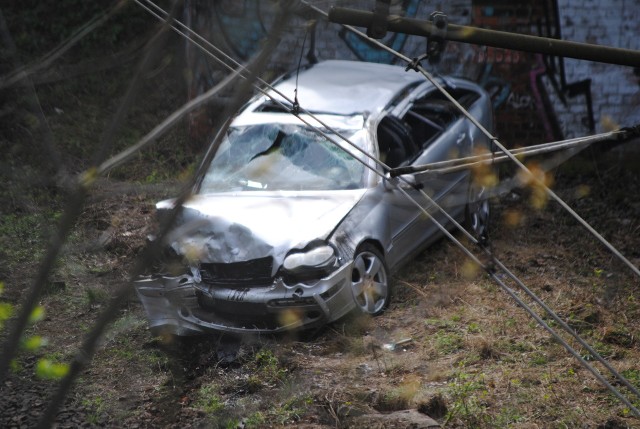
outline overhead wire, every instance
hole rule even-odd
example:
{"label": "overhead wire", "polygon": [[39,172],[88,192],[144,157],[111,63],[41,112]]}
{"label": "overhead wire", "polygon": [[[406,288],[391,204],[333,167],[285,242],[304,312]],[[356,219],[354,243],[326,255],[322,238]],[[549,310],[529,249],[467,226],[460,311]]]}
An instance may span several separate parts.
{"label": "overhead wire", "polygon": [[[436,174],[444,174],[484,165],[496,164],[505,161],[511,160],[507,155],[500,155],[496,156],[495,153],[486,153],[467,157],[457,158],[420,165],[393,168],[390,172],[391,177],[398,175],[425,172]],[[578,147],[585,148],[594,143],[612,142],[616,142],[628,133],[624,130],[618,130],[591,136],[582,137],[512,149],[508,151],[514,155],[522,158],[537,155]]]}
{"label": "overhead wire", "polygon": [[[62,401],[67,395],[73,381],[88,362],[95,351],[99,338],[106,327],[112,320],[122,302],[131,293],[130,282],[122,285],[114,295],[108,306],[99,315],[96,323],[88,333],[70,366],[68,373],[62,377],[57,390],[49,402],[44,412],[40,416],[37,428],[46,428],[50,427]],[[250,79],[255,72],[263,69],[280,39],[280,35],[289,17],[288,8],[283,8],[277,15],[272,28],[262,48],[251,60],[247,81],[238,88],[229,109],[238,110],[249,93],[250,85],[254,82]],[[167,215],[160,223],[160,227],[162,234],[166,233],[172,223],[181,211],[182,203],[191,194],[190,189],[185,187],[177,201],[178,206]],[[142,273],[142,265],[149,262],[154,252],[154,244],[150,243],[144,250],[142,255],[132,272],[132,279]],[[89,184],[83,184],[83,190],[87,192]],[[294,0],[284,0],[285,5],[290,3]],[[172,12],[167,18],[174,17]],[[220,131],[224,134],[224,125]],[[226,121],[227,126],[230,121]]]}
{"label": "overhead wire", "polygon": [[631,269],[634,273],[640,277],[640,270],[614,246],[599,233],[585,220],[528,168],[514,155],[510,153],[506,147],[499,142],[497,138],[488,131],[471,115],[458,102],[455,98],[450,95],[424,67],[418,64],[417,69],[466,116],[480,131],[512,161],[521,169],[534,184],[544,190],[546,194],[554,200],[614,254],[619,259]]}
{"label": "overhead wire", "polygon": [[[377,40],[369,37],[351,25],[339,24],[356,34],[404,61],[418,71],[429,81],[469,120],[497,147],[523,171],[532,181],[537,186],[544,190],[546,194],[559,204],[584,227],[637,275],[640,277],[640,270],[600,234],[541,180],[526,167],[526,166],[507,150],[505,146],[500,143],[498,139],[494,136],[480,124],[478,120],[469,113],[420,63],[396,51]],[[312,5],[307,0],[299,0],[304,4],[328,18],[327,13]]]}
{"label": "overhead wire", "polygon": [[[397,187],[426,214],[427,214],[440,230],[466,254],[488,272],[490,276],[532,316],[560,342],[587,369],[628,406],[640,418],[640,411],[636,408],[602,377],[598,371],[583,358],[567,343],[554,332],[552,328],[543,321],[531,308],[527,306],[499,278],[473,255],[454,237],[440,224],[427,213],[422,206],[410,197],[402,188]],[[514,274],[510,271],[490,252],[483,248],[503,272],[517,284],[531,298],[539,305],[596,359],[601,363],[632,392],[640,398],[640,392],[624,377],[616,370],[549,307]],[[448,219],[452,223],[475,244],[479,244],[477,239],[464,228],[424,192],[423,196],[428,199],[430,204],[435,205]],[[443,88],[431,77],[430,81],[446,96],[450,99],[463,114],[469,118],[482,129],[481,124]],[[403,59],[408,60],[408,58],[352,27],[346,26],[360,36],[370,41]],[[487,136],[494,142],[498,140],[487,132]],[[503,146],[502,151],[509,152]],[[548,143],[546,148],[554,144]],[[300,0],[304,3],[308,4],[305,0]],[[516,156],[509,153],[510,157]],[[578,139],[570,139],[575,142]]]}
{"label": "overhead wire", "polygon": [[[640,392],[624,377],[616,370],[590,346],[567,324],[536,295],[514,274],[510,271],[493,255],[489,253],[491,260],[495,263],[539,305],[593,356],[597,360],[601,363],[636,396],[640,397]],[[640,411],[636,408],[609,383],[604,379],[598,371],[583,358],[528,306],[492,272],[488,271],[489,275],[539,323],[557,339],[573,356],[619,399],[633,411],[636,416],[640,417]],[[418,63],[418,68],[427,79],[443,94],[494,143],[504,152],[508,151],[465,109],[423,68]],[[360,36],[393,54],[409,63],[411,62],[408,58],[356,29],[351,26],[344,26]],[[487,267],[480,263],[478,259],[470,254],[467,249],[421,207],[419,203],[416,203],[446,235],[451,240],[462,249],[464,253],[486,270]],[[423,192],[423,196],[429,200],[430,204],[434,205],[460,230],[474,243],[478,244],[477,240],[463,228],[444,210],[437,205],[427,194]],[[537,178],[520,162],[520,167],[525,169],[535,180]],[[415,202],[402,188],[398,188],[411,200]],[[513,154],[507,153],[507,157],[517,160]],[[552,191],[544,185],[548,192]],[[614,248],[615,253],[620,253]],[[300,0],[307,5],[306,1]]]}
{"label": "overhead wire", "polygon": [[[485,269],[492,278],[497,283],[543,327],[552,335],[589,371],[636,415],[640,418],[640,412],[591,365],[560,336],[530,307],[489,268],[484,264],[458,240],[442,225],[434,219],[429,211],[409,195],[405,190],[398,186],[397,188],[414,204],[433,221],[435,225],[471,259],[479,266]],[[592,355],[595,359],[599,361],[630,390],[640,397],[638,391],[581,338],[531,291],[493,255],[489,254],[493,261],[514,281],[537,303],[548,313]],[[431,207],[440,211],[475,244],[479,244],[477,240],[443,209],[425,193],[421,192],[428,201]],[[232,62],[237,62],[221,50],[177,20],[173,21]],[[360,149],[339,133],[324,124],[312,114],[301,109],[302,113],[311,117],[331,132],[356,148]],[[295,113],[289,107],[269,94],[261,88],[257,89],[291,113]],[[294,103],[261,79],[257,79],[292,105]],[[226,67],[230,67],[226,63],[204,48],[200,44],[196,44],[205,52]],[[356,158],[385,180],[394,181],[376,169]],[[333,143],[341,147],[335,140],[321,129],[316,129],[316,131]],[[384,45],[379,45],[406,61],[411,62],[408,58]],[[427,78],[442,92],[447,92],[428,74]],[[166,13],[150,0],[144,0],[161,13]],[[141,4],[139,0],[133,0],[161,20],[162,18],[148,8]],[[316,128],[298,114],[293,114],[310,127]],[[389,167],[373,157],[375,162],[389,172]],[[189,40],[193,39],[174,27],[175,31]],[[303,1],[301,2],[326,15],[325,13]],[[352,31],[360,33],[362,37],[367,37],[357,30],[351,27]],[[494,143],[497,139],[489,134],[490,140]],[[466,112],[458,103],[453,100],[459,109]],[[376,39],[366,39],[371,41],[379,43]],[[371,158],[368,153],[363,155]]]}
{"label": "overhead wire", "polygon": [[[209,45],[216,50],[222,53],[227,59],[231,61],[235,61],[234,59],[227,55],[221,50],[213,45],[205,39],[201,39],[208,45]],[[263,81],[261,82],[266,85],[273,91],[277,93],[286,100],[291,103],[291,101],[285,95],[280,93],[265,82]],[[335,144],[338,143],[325,133],[320,130],[315,130],[324,135],[325,138],[327,138]],[[463,228],[454,220],[450,219],[455,225],[465,233],[468,234],[468,232]],[[272,98],[274,102],[279,103],[283,108],[287,109],[289,107],[278,101]],[[340,135],[339,133],[334,133],[339,137],[340,137],[348,143],[351,143],[345,137]],[[189,29],[185,25],[185,29],[186,29],[198,37],[202,37],[196,33]],[[299,117],[304,123],[310,126],[314,126],[313,125]],[[384,167],[388,168],[383,162],[375,160]],[[148,0],[147,3],[151,3],[157,8],[161,11],[163,10]],[[209,54],[215,59],[219,61],[223,64],[225,64],[221,61],[210,53]],[[260,88],[257,88],[262,92],[268,96],[270,95]],[[475,238],[469,234],[470,239],[475,242]],[[448,213],[441,208],[439,209],[448,216]],[[429,195],[424,194],[422,195],[428,199],[430,199]],[[377,171],[376,173],[382,177],[385,177]],[[319,122],[321,123],[320,119],[314,118]],[[437,206],[432,200],[432,205]],[[359,32],[355,28],[354,31]],[[310,116],[314,116],[311,113]],[[366,152],[365,155],[369,155]],[[357,149],[361,149],[359,148],[356,146]],[[330,130],[333,132],[335,130]]]}

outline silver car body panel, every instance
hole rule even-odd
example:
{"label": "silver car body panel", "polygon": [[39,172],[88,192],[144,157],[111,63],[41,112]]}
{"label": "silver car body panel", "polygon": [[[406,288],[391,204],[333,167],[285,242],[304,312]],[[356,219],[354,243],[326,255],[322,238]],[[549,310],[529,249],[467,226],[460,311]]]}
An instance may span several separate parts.
{"label": "silver car body panel", "polygon": [[[371,169],[363,169],[363,180],[356,189],[296,190],[272,190],[266,185],[245,180],[243,189],[232,192],[200,192],[185,203],[176,225],[164,243],[190,262],[180,275],[158,274],[138,279],[136,289],[154,331],[185,335],[214,331],[262,333],[319,326],[338,319],[355,308],[351,287],[351,265],[359,246],[366,242],[375,245],[384,257],[390,270],[394,271],[441,235],[437,227],[421,210],[425,209],[446,226],[448,220],[431,206],[421,193],[426,193],[458,221],[463,219],[469,184],[468,171],[436,176],[425,173],[412,175],[409,185],[400,179],[381,179],[382,168],[305,113],[304,120],[323,129],[340,148],[368,165]],[[423,97],[436,91],[433,85],[416,72],[405,72],[402,67],[346,61],[326,61],[300,72],[298,79],[298,97],[301,107],[316,115],[330,128],[346,134],[363,151],[376,159],[380,157],[377,130],[385,115],[401,118]],[[478,146],[488,147],[489,141],[461,114],[431,140],[423,143],[409,164],[420,165],[470,154]],[[301,252],[319,242],[334,247],[337,258],[331,272],[298,279],[282,271],[283,260],[292,252]],[[273,124],[302,125],[299,119],[284,111],[266,95],[258,95],[233,120],[231,127],[236,129]],[[470,113],[488,128],[493,127],[489,96],[475,84],[460,79],[448,78],[442,82],[449,88],[469,90],[479,97],[469,107]],[[294,75],[282,79],[275,88],[293,99],[296,79]],[[156,204],[159,214],[173,207],[173,199]],[[286,100],[272,92],[273,97],[288,105]],[[249,158],[252,163],[261,153]]]}
{"label": "silver car body panel", "polygon": [[[174,249],[179,255],[188,255],[202,263],[231,263],[250,260],[269,256],[274,258],[274,271],[270,274],[274,275],[290,249],[303,249],[311,240],[326,239],[339,223],[363,196],[366,189],[334,191],[308,191],[304,192],[288,191],[269,192],[255,191],[194,196],[185,203],[179,220],[180,228],[173,231],[169,238]],[[172,200],[159,202],[156,209],[163,210],[173,207]]]}
{"label": "silver car body panel", "polygon": [[[424,82],[424,78],[416,72],[405,72],[403,68],[397,66],[348,61],[334,60],[319,63],[301,72],[298,77],[297,91],[300,107],[312,113],[329,113],[334,115],[349,116],[365,113],[369,116],[376,117],[407,87]],[[296,87],[296,74],[286,77],[275,86],[278,91],[293,100]],[[266,95],[262,95],[251,103],[240,116],[253,114],[260,105],[272,102]],[[289,105],[290,103],[274,92],[269,92],[275,99]]]}

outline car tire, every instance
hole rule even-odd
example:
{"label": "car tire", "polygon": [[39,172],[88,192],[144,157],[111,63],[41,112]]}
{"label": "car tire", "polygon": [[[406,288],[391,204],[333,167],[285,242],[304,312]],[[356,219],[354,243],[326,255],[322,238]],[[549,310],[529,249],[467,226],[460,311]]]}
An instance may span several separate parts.
{"label": "car tire", "polygon": [[356,251],[352,268],[351,281],[351,288],[356,306],[361,313],[375,316],[384,312],[388,306],[391,295],[391,291],[387,266],[383,256],[377,248],[370,244],[366,243],[361,246]]}
{"label": "car tire", "polygon": [[479,242],[482,245],[487,244],[489,237],[489,227],[491,211],[487,188],[483,185],[475,184],[472,179],[469,188],[467,202],[465,209],[465,219],[464,226]]}

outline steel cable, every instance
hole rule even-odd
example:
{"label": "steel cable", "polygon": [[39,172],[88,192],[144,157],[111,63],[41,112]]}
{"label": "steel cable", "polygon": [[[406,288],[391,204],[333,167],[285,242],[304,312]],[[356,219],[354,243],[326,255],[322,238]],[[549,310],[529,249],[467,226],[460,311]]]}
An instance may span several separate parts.
{"label": "steel cable", "polygon": [[[549,332],[588,370],[609,390],[629,408],[636,416],[640,417],[640,412],[591,365],[583,358],[538,315],[527,305],[506,285],[496,276],[494,272],[485,265],[442,225],[433,218],[428,210],[415,200],[403,189],[397,187],[405,196],[431,219],[438,228],[471,259],[481,267],[520,305],[542,326]],[[614,369],[547,306],[512,273],[486,249],[484,249],[498,266],[519,286],[555,320],[584,347],[585,347],[594,358],[599,361],[631,391],[640,397],[638,391],[621,375]],[[478,241],[425,193],[420,193],[430,202],[429,208],[438,210],[445,214],[452,223],[459,229],[474,243],[478,245]],[[191,30],[178,21],[174,20],[186,29],[229,60],[235,62],[235,60]],[[359,148],[343,136],[328,127],[308,112],[303,112],[358,150]],[[263,89],[257,88],[264,94],[289,112],[294,113],[288,106],[273,97]],[[314,130],[333,143],[341,147],[333,138],[320,129]],[[436,83],[432,76],[425,75],[436,88],[447,95],[446,90]],[[273,88],[263,80],[257,79],[262,83],[289,102],[293,103],[285,96]],[[216,60],[227,67],[226,63],[204,48],[196,43],[202,49]],[[385,169],[390,169],[385,164],[360,150],[363,153]],[[386,176],[376,169],[365,163],[365,165],[386,181]],[[406,57],[381,44],[381,46],[403,59],[410,60]],[[162,9],[149,0],[144,0],[163,13]],[[160,19],[162,18],[151,11],[138,1],[133,0]],[[316,129],[299,115],[295,115],[304,123]],[[175,31],[190,40],[192,39],[174,27]],[[486,132],[480,124],[472,117],[475,125]],[[355,29],[345,26],[363,37],[367,37]],[[470,116],[456,101],[457,107]],[[496,138],[488,134],[491,141],[496,142]],[[367,39],[373,42],[380,43],[375,40]],[[526,167],[522,166],[527,171],[532,174]],[[357,159],[360,163],[364,161]],[[303,1],[304,4],[309,4]]]}
{"label": "steel cable", "polygon": [[[390,172],[392,177],[398,175],[422,172],[426,172],[434,174],[444,174],[483,165],[489,165],[508,160],[510,161],[509,157],[505,155],[496,156],[493,152],[478,155],[441,161],[422,165],[393,168]],[[619,130],[591,136],[582,137],[547,143],[508,150],[513,156],[525,157],[543,154],[556,151],[574,148],[583,148],[595,143],[619,141],[629,134],[624,130]]]}
{"label": "steel cable", "polygon": [[[75,356],[68,374],[62,379],[55,394],[40,417],[37,428],[43,429],[51,426],[58,408],[67,394],[74,379],[87,364],[94,352],[103,331],[112,320],[118,308],[131,291],[129,282],[119,289],[105,311],[100,314],[96,323],[83,342],[82,346]],[[274,23],[280,24],[270,32],[264,47],[256,56],[250,65],[258,70],[266,66],[266,62],[277,45],[281,31],[290,15],[284,7]],[[253,83],[250,78],[255,73],[249,70],[248,84],[241,87],[234,98],[233,108],[238,110],[248,93],[249,86]],[[140,266],[152,255],[153,249],[145,250],[144,255],[147,259],[142,258],[132,275],[141,274]],[[186,200],[190,192],[185,188],[178,202]],[[174,210],[171,215],[173,219],[179,214],[181,205]],[[171,226],[165,221],[163,233]],[[289,3],[293,0],[286,0],[285,3]],[[86,193],[88,186],[83,188]],[[224,125],[221,130],[224,134]],[[173,14],[167,17],[172,18]]]}
{"label": "steel cable", "polygon": [[[498,264],[503,271],[514,281],[539,305],[572,336],[584,347],[588,350],[591,355],[602,364],[628,388],[637,396],[640,398],[640,392],[624,377],[620,374],[603,358],[591,347],[572,329],[560,318],[516,276],[510,271],[490,252],[484,248],[493,261]],[[462,112],[477,127],[494,143],[512,160],[516,161],[519,167],[525,170],[532,178],[536,179],[534,175],[511,153],[503,146],[462,106],[421,66],[418,64],[418,68],[426,78]],[[423,196],[428,199],[430,204],[435,206],[460,230],[475,244],[479,244],[476,238],[470,234],[444,210],[424,192],[422,192]],[[342,25],[362,37],[371,42],[406,61],[411,62],[407,57],[397,52],[378,41],[369,37],[365,34],[354,28],[347,25]],[[547,191],[551,193],[568,208],[570,213],[573,213],[581,219],[575,212],[544,184],[538,180],[539,184],[543,186]],[[452,236],[447,231],[446,235],[464,251],[469,256],[461,242],[460,243]],[[581,363],[589,369],[594,375],[598,373],[584,359],[580,358]],[[305,1],[301,0],[301,2],[311,7],[315,10],[327,16],[324,12],[316,8]],[[640,417],[640,413],[637,409],[633,408],[637,416]],[[563,341],[563,345],[566,345],[567,349],[571,351],[569,345]],[[493,273],[488,271],[493,278],[498,280]],[[432,218],[432,221],[438,225],[437,221]],[[593,229],[587,223],[588,229]],[[596,232],[596,237],[601,236]],[[471,258],[478,262],[476,258]],[[406,195],[412,200],[405,191]],[[617,252],[617,249],[612,248]],[[631,264],[631,267],[636,267]],[[400,187],[399,189],[404,192]]]}

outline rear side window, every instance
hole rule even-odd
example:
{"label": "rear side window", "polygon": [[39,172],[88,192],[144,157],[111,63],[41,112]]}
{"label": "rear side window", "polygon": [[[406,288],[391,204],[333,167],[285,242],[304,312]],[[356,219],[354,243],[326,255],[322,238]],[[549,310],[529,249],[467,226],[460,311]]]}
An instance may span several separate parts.
{"label": "rear side window", "polygon": [[[402,120],[410,127],[412,139],[418,147],[424,149],[440,134],[463,115],[456,106],[439,91],[436,90],[416,100]],[[447,90],[465,109],[469,109],[481,96],[474,91],[461,88]]]}

